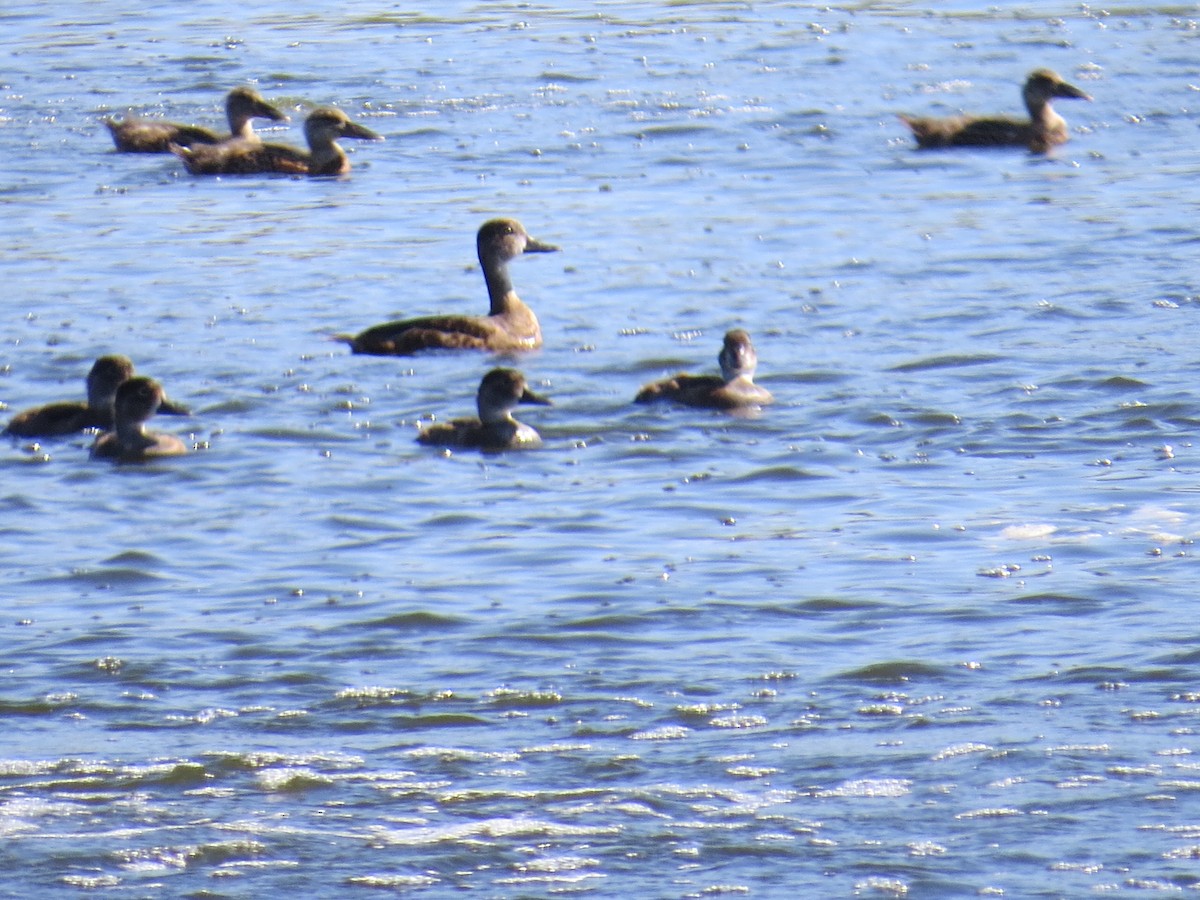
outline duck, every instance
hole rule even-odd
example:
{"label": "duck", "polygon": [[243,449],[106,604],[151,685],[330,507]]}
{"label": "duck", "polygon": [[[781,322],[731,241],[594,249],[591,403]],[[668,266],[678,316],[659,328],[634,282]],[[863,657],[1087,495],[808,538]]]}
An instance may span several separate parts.
{"label": "duck", "polygon": [[902,113],[899,117],[911,130],[920,148],[1024,146],[1034,153],[1045,153],[1053,147],[1065,143],[1069,138],[1066,121],[1051,107],[1051,99],[1056,98],[1092,100],[1091,96],[1063,79],[1050,69],[1040,68],[1030,73],[1025,82],[1022,91],[1029,118],[957,116],[945,118],[910,116]]}
{"label": "duck", "polygon": [[170,151],[180,158],[189,172],[196,175],[280,173],[292,175],[333,176],[347,174],[351,169],[349,158],[336,141],[340,138],[382,141],[382,136],[350,119],[346,113],[336,107],[320,107],[310,113],[305,122],[305,135],[309,148],[308,152],[286,145],[236,139],[217,144],[185,146],[177,144],[170,145]]}
{"label": "duck", "polygon": [[199,144],[215,144],[234,139],[251,143],[262,143],[252,126],[252,118],[262,118],[277,122],[289,122],[289,117],[267,102],[253,88],[237,87],[230,91],[226,98],[226,113],[231,135],[223,136],[205,127],[131,117],[119,121],[109,117],[103,120],[110,132],[117,151],[136,153],[169,153],[171,145],[187,147]]}
{"label": "duck", "polygon": [[743,329],[733,329],[726,333],[718,358],[721,370],[721,376],[681,374],[644,385],[634,399],[638,403],[648,403],[660,400],[669,400],[686,406],[726,410],[751,409],[772,403],[774,398],[769,391],[752,382],[757,365],[757,356],[749,333]]}
{"label": "duck", "polygon": [[[63,401],[25,410],[14,417],[5,428],[5,433],[15,437],[40,438],[70,435],[90,428],[109,429],[113,427],[113,410],[115,395],[121,384],[134,376],[134,365],[128,357],[117,355],[106,355],[96,360],[86,378],[87,401]],[[188,409],[163,398],[160,412],[176,415],[189,415]]]}
{"label": "duck", "polygon": [[333,339],[348,343],[354,353],[377,355],[411,355],[424,350],[480,350],[501,353],[533,350],[542,346],[542,336],[536,315],[515,293],[508,271],[508,263],[525,253],[542,253],[559,251],[558,247],[533,239],[517,219],[495,218],[484,223],[477,232],[477,252],[487,287],[490,303],[489,314],[480,316],[448,314],[422,317],[380,324],[355,335],[334,335]]}
{"label": "duck", "polygon": [[114,405],[114,422],[112,430],[99,434],[89,453],[93,459],[114,459],[120,462],[139,462],[157,458],[185,455],[188,451],[183,442],[174,436],[146,431],[145,424],[159,409],[164,399],[164,393],[160,384],[151,378],[137,376],[124,381],[117,390]]}
{"label": "duck", "polygon": [[424,445],[451,448],[477,449],[494,452],[541,447],[542,441],[535,429],[516,420],[511,413],[518,404],[553,405],[551,400],[530,390],[522,373],[512,368],[494,368],[482,378],[477,394],[478,417],[454,419],[449,422],[427,426],[418,434],[417,441]]}

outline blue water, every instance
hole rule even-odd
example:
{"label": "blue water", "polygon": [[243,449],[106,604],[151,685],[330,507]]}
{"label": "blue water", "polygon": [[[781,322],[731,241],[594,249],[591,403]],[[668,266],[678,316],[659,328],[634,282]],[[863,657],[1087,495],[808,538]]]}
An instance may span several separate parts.
{"label": "blue water", "polygon": [[[1200,886],[1199,629],[1190,621],[1197,579],[1197,174],[1198,9],[1188,6],[1099,9],[1068,4],[842,7],[789,3],[456,4],[433,11],[394,7],[195,3],[146,9],[97,3],[5,6],[0,195],[6,238],[0,396],[8,411],[77,395],[96,356],[124,352],[195,414],[153,422],[198,447],[189,457],[129,468],[88,461],[89,436],[0,447],[0,896],[486,896],[1053,897],[1191,891]],[[293,118],[267,136],[296,144],[308,108],[335,103],[388,140],[347,146],[355,169],[346,179],[190,178],[172,157],[117,155],[100,120],[130,111],[216,125],[230,86],[251,83]],[[327,337],[404,315],[486,309],[473,233],[504,214],[563,251],[515,261],[512,278],[541,321],[546,347],[526,356],[357,357]],[[918,153],[894,113],[1019,112],[1019,82],[1035,66],[1052,66],[1096,99],[1059,104],[1073,139],[1048,159],[1017,151]],[[417,424],[471,413],[479,377],[494,364],[516,364],[556,405],[521,413],[545,438],[542,451],[486,456],[416,446]],[[641,384],[678,370],[714,372],[722,333],[750,330],[776,404],[753,418],[629,403]]]}

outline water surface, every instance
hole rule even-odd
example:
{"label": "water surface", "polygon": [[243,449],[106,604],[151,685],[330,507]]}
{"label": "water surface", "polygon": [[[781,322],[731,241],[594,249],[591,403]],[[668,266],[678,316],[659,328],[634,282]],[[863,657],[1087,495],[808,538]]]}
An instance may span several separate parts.
{"label": "water surface", "polygon": [[[97,2],[6,7],[0,191],[8,237],[0,399],[9,411],[78,394],[92,359],[122,351],[195,411],[191,420],[155,420],[201,448],[186,459],[120,469],[87,461],[89,438],[8,444],[0,455],[1,821],[6,891],[23,896],[445,896],[467,888],[492,896],[1069,896],[1190,890],[1200,884],[1195,719],[1200,706],[1194,600],[1196,377],[1196,9],[1186,6],[1097,9],[1043,1],[1014,8],[720,3],[456,4],[439,12],[373,6],[257,5],[241,19],[217,2],[144,10]],[[225,90],[250,82],[293,116],[269,138],[297,143],[306,109],[336,103],[388,140],[353,147],[348,179],[190,178],[172,157],[116,155],[101,119],[126,112],[219,123]],[[540,316],[546,348],[515,360],[482,356],[358,357],[327,337],[402,315],[485,309],[473,232],[495,215],[511,215],[563,252],[514,262],[516,288]],[[1096,100],[1061,104],[1073,140],[1047,159],[1016,152],[916,153],[895,112],[1019,111],[1019,82],[1035,66],[1052,66]],[[419,421],[470,413],[478,378],[493,364],[517,364],[556,405],[524,412],[547,446],[523,455],[440,454],[413,443]],[[735,326],[752,332],[774,406],[753,418],[630,404],[641,383],[678,370],[714,371],[722,333]]]}

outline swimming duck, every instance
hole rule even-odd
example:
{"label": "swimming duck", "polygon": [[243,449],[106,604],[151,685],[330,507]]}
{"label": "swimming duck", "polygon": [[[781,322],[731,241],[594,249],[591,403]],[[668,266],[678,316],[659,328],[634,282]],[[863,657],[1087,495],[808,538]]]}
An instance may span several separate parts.
{"label": "swimming duck", "polygon": [[339,137],[383,141],[383,137],[351,120],[342,110],[332,107],[321,107],[310,113],[305,122],[305,135],[310,150],[306,152],[286,145],[253,141],[233,140],[217,144],[185,146],[171,144],[171,151],[181,158],[189,172],[196,175],[274,173],[318,176],[341,175],[350,171],[351,165],[344,151],[336,142]]}
{"label": "swimming duck", "polygon": [[145,424],[159,408],[164,398],[162,387],[154,380],[140,376],[128,379],[118,388],[114,404],[114,429],[98,436],[91,450],[91,458],[109,458],[124,462],[137,462],[156,458],[186,454],[188,448],[175,436],[147,432]]}
{"label": "swimming duck", "polygon": [[635,398],[635,402],[644,403],[665,399],[689,406],[729,410],[757,407],[774,402],[770,391],[752,382],[757,364],[757,356],[749,334],[740,328],[727,332],[719,358],[722,376],[681,374],[648,384],[641,389]]}
{"label": "swimming duck", "polygon": [[103,123],[109,128],[117,150],[124,152],[168,153],[172,144],[183,147],[199,144],[214,144],[233,139],[251,142],[262,142],[253,130],[251,119],[258,118],[286,122],[288,117],[266,101],[255,91],[246,87],[239,87],[230,91],[226,98],[226,112],[231,135],[222,136],[204,127],[130,117],[122,121],[106,118]]}
{"label": "swimming duck", "polygon": [[477,393],[478,418],[455,419],[447,423],[431,425],[423,429],[417,437],[418,442],[425,445],[498,451],[509,449],[535,448],[541,446],[541,438],[533,428],[515,420],[511,412],[520,403],[552,405],[550,400],[529,390],[524,376],[518,371],[507,368],[497,368],[488,372],[482,380]]}
{"label": "swimming duck", "polygon": [[502,352],[536,349],[542,345],[540,326],[534,313],[515,293],[508,271],[508,262],[524,253],[556,252],[559,247],[536,241],[517,220],[501,218],[486,221],[477,233],[477,252],[487,286],[490,302],[489,314],[485,316],[451,315],[429,316],[376,325],[356,335],[337,335],[333,338],[349,343],[354,353],[382,355],[407,355],[430,349],[466,349]]}
{"label": "swimming duck", "polygon": [[[110,355],[99,358],[93,365],[86,378],[87,402],[68,401],[54,403],[22,411],[9,422],[4,432],[17,437],[47,437],[67,435],[89,428],[109,429],[113,427],[113,408],[115,395],[120,385],[134,375],[134,366],[126,356]],[[164,399],[160,411],[167,414],[188,415],[187,409]]]}
{"label": "swimming duck", "polygon": [[1030,118],[1026,120],[1007,117],[985,117],[959,116],[946,118],[898,116],[912,131],[920,148],[937,148],[957,146],[1025,146],[1035,153],[1045,153],[1052,147],[1066,142],[1069,136],[1065,120],[1052,109],[1051,98],[1092,99],[1087,93],[1068,83],[1050,69],[1037,69],[1028,76],[1023,88],[1023,96]]}

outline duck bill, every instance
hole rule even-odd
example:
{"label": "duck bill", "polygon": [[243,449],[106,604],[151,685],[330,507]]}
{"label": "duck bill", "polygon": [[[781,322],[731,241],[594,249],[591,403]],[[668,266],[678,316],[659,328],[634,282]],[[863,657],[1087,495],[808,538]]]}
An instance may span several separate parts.
{"label": "duck bill", "polygon": [[382,141],[386,138],[365,127],[353,122],[347,122],[341,133],[342,137],[376,141]]}
{"label": "duck bill", "polygon": [[180,404],[173,402],[164,395],[157,409],[158,414],[174,415],[179,416],[190,416],[191,414],[188,408]]}
{"label": "duck bill", "polygon": [[290,117],[271,105],[264,102],[256,105],[254,112],[255,116],[278,122],[290,122]]}
{"label": "duck bill", "polygon": [[557,252],[561,249],[558,246],[539,241],[531,237],[528,237],[525,244],[524,249],[524,253],[553,252]]}
{"label": "duck bill", "polygon": [[525,404],[552,406],[553,402],[548,398],[538,394],[528,389],[526,389],[520,398],[519,402]]}
{"label": "duck bill", "polygon": [[1088,94],[1077,87],[1065,82],[1061,82],[1055,88],[1054,95],[1059,98],[1080,99],[1091,101],[1093,98]]}

